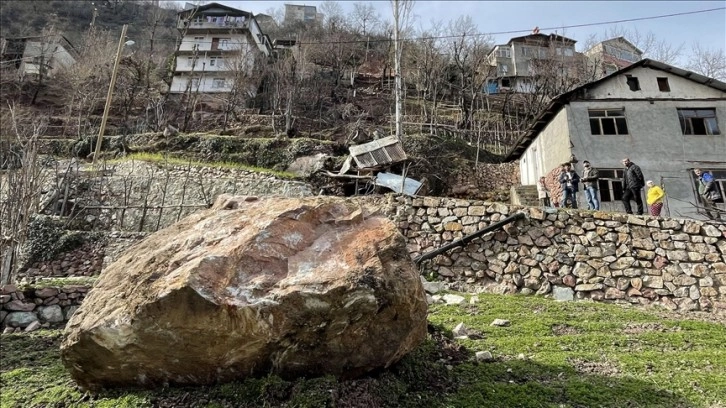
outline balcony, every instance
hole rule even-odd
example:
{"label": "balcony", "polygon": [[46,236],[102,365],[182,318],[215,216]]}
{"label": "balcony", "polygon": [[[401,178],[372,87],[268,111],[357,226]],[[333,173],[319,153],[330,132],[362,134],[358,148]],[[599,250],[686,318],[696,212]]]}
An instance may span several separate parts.
{"label": "balcony", "polygon": [[[206,19],[199,19],[191,20],[179,19],[176,27],[180,30],[220,30],[243,29],[248,29],[249,25],[249,21],[243,17],[229,17],[224,21],[220,16],[219,20],[210,21]],[[240,20],[231,20],[233,19],[242,19]]]}

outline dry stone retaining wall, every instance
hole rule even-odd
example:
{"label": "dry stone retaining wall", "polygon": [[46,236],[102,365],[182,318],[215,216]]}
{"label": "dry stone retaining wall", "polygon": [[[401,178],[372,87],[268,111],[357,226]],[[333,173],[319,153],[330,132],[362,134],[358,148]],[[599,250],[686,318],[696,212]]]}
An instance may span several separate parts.
{"label": "dry stone retaining wall", "polygon": [[3,329],[3,333],[26,330],[31,331],[43,327],[60,326],[66,322],[79,306],[90,287],[77,285],[58,288],[54,287],[20,289],[14,285],[0,286],[0,325]]}
{"label": "dry stone retaining wall", "polygon": [[546,212],[542,208],[509,206],[503,204],[433,197],[417,198],[395,197],[393,216],[408,241],[408,249],[414,257],[431,251],[520,211],[527,215],[527,219],[510,224],[501,230],[471,241],[466,247],[453,250],[423,263],[423,275],[434,275],[463,290],[549,295],[562,300],[575,298],[639,304],[659,303],[673,310],[726,310],[726,225],[718,226],[690,220],[655,218],[613,213],[563,210]]}

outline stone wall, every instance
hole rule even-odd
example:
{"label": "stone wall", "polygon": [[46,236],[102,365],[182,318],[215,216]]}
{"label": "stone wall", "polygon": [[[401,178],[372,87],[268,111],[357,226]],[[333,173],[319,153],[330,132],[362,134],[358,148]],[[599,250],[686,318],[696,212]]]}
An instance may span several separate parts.
{"label": "stone wall", "polygon": [[77,309],[90,288],[86,286],[77,285],[73,286],[20,289],[13,285],[0,286],[0,326],[5,334],[17,331],[32,331],[42,327],[51,327],[63,325]]}
{"label": "stone wall", "polygon": [[200,209],[207,208],[220,193],[252,195],[277,195],[291,197],[313,196],[310,186],[303,182],[281,179],[269,174],[230,168],[218,168],[177,165],[162,165],[140,161],[126,161],[114,165],[105,171],[103,178],[92,172],[85,175],[83,171],[77,174],[73,189],[76,193],[67,207],[72,205],[75,217],[83,219],[96,230],[153,231],[163,228]]}
{"label": "stone wall", "polygon": [[551,210],[547,213],[542,208],[509,206],[502,204],[433,197],[417,198],[395,197],[392,214],[409,243],[408,248],[414,257],[431,251],[522,210],[528,218],[511,224],[501,230],[471,241],[466,247],[455,249],[422,264],[422,274],[450,282],[454,288],[472,291],[489,291],[498,293],[549,294],[559,299],[586,299],[639,304],[659,303],[673,310],[726,310],[726,225],[718,226],[690,220],[629,216],[625,214],[568,210]]}

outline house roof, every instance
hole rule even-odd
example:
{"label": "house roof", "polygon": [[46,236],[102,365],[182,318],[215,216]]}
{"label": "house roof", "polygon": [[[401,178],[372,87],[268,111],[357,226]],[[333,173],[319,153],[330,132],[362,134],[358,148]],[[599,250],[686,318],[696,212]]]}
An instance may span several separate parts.
{"label": "house roof", "polygon": [[238,13],[247,15],[252,16],[252,13],[217,3],[210,3],[208,4],[192,8],[188,8],[180,11],[176,14],[182,14],[192,12],[198,13],[217,8],[218,9],[222,9],[229,12]]}
{"label": "house roof", "polygon": [[675,67],[665,63],[649,59],[643,59],[602,78],[588,83],[555,97],[544,111],[536,118],[534,123],[530,127],[518,140],[507,155],[505,161],[510,161],[518,159],[524,152],[538,135],[560,111],[563,107],[574,99],[584,91],[592,88],[638,67],[646,67],[670,73],[695,82],[721,91],[726,93],[726,83],[683,69]]}
{"label": "house roof", "polygon": [[541,41],[542,42],[557,41],[561,41],[570,44],[575,44],[577,41],[566,37],[555,34],[544,34],[541,33],[537,34],[530,34],[525,36],[515,37],[511,38],[507,44],[508,45],[514,42],[525,42],[529,40]]}
{"label": "house roof", "polygon": [[639,49],[639,48],[622,36],[618,37],[617,37],[602,41],[601,43],[605,43],[617,41],[623,42],[629,45],[630,46],[640,54],[642,55],[643,51]]}

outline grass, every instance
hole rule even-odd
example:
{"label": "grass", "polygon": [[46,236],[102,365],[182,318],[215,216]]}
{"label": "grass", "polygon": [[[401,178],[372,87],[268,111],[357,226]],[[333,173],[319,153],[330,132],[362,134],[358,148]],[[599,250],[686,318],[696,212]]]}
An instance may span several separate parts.
{"label": "grass", "polygon": [[288,179],[295,179],[298,177],[294,174],[289,172],[279,171],[227,161],[219,161],[207,162],[196,160],[192,160],[164,155],[159,153],[141,152],[130,154],[122,158],[109,160],[109,163],[117,163],[134,160],[154,163],[159,164],[183,166],[202,167],[207,167],[234,170],[242,170],[251,172],[268,174],[279,178]]}
{"label": "grass", "polygon": [[[585,302],[563,303],[536,297],[479,295],[479,303],[462,306],[435,305],[430,308],[429,337],[418,349],[387,370],[353,381],[339,381],[331,377],[286,380],[274,375],[214,386],[170,387],[153,390],[125,389],[90,395],[79,390],[62,367],[58,351],[62,333],[50,330],[2,336],[3,357],[0,363],[0,407],[58,407],[62,406],[127,407],[163,406],[192,407],[438,407],[724,407],[726,400],[726,326],[719,323],[680,318],[676,315],[664,316],[656,311]],[[450,330],[461,322],[480,335],[462,340],[450,340]],[[490,351],[495,359],[490,362],[477,362],[473,356],[476,351]],[[511,320],[509,327],[495,327],[488,325],[496,318]]]}
{"label": "grass", "polygon": [[70,285],[76,285],[92,287],[95,283],[98,277],[99,276],[81,276],[77,277],[73,277],[63,277],[41,278],[36,278],[35,282],[26,286],[28,286],[37,289],[51,287],[62,287]]}

